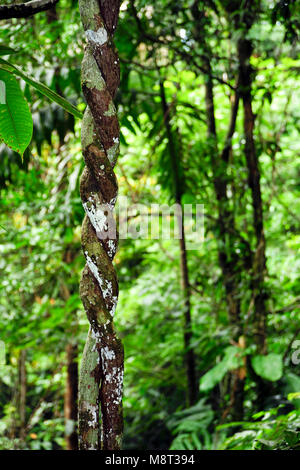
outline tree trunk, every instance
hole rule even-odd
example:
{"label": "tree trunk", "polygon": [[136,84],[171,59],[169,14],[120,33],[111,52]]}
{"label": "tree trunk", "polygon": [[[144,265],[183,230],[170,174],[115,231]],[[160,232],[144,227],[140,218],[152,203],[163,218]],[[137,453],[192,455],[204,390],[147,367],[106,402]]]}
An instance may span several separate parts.
{"label": "tree trunk", "polygon": [[[75,325],[70,328],[66,333],[70,340],[66,347],[66,358],[67,370],[64,403],[65,432],[66,446],[67,450],[78,450],[78,434],[77,430],[78,406],[78,349],[77,342],[77,323],[75,320]],[[64,282],[61,282],[60,287],[60,294],[65,302],[70,298],[70,292],[67,286]],[[73,260],[74,256],[71,250],[65,250],[63,261],[70,264]]]}
{"label": "tree trunk", "polygon": [[182,186],[180,182],[178,159],[178,153],[174,141],[170,120],[170,109],[167,103],[165,93],[163,81],[160,81],[160,92],[163,112],[164,114],[164,121],[166,128],[173,176],[175,201],[179,206],[181,210],[177,218],[178,222],[180,255],[181,277],[181,282],[184,301],[184,337],[185,355],[187,382],[188,388],[187,395],[188,405],[191,406],[196,402],[198,394],[198,388],[196,376],[195,361],[195,355],[194,350],[191,345],[192,339],[192,322],[191,315],[190,292],[189,274],[187,260],[187,256],[185,240],[185,235],[182,200]]}
{"label": "tree trunk", "polygon": [[26,393],[27,385],[26,362],[26,349],[21,349],[18,363],[19,379],[19,433],[21,441],[25,441],[26,433]]}
{"label": "tree trunk", "polygon": [[252,98],[251,94],[252,82],[252,72],[250,64],[250,58],[252,51],[252,46],[250,41],[246,39],[240,39],[238,43],[239,69],[239,73],[240,93],[243,101],[244,117],[245,149],[245,153],[248,170],[248,181],[252,196],[253,218],[253,225],[255,230],[256,240],[256,251],[253,262],[252,271],[252,286],[254,302],[254,313],[253,332],[255,343],[260,354],[266,353],[266,319],[267,315],[266,302],[266,297],[264,285],[264,278],[266,270],[266,257],[265,253],[266,247],[264,232],[262,198],[261,193],[259,165],[255,147],[254,134],[253,136],[255,118],[252,108]]}
{"label": "tree trunk", "polygon": [[67,450],[78,450],[77,420],[78,408],[77,404],[78,392],[78,368],[77,359],[78,351],[77,344],[69,343],[66,348],[67,364],[67,371],[66,386],[64,402],[65,431],[66,439],[66,446]]}
{"label": "tree trunk", "polygon": [[[237,92],[232,106],[230,123],[227,137],[223,151],[220,156],[218,151],[213,90],[213,85],[210,61],[208,55],[204,60],[204,64],[207,71],[205,79],[205,100],[207,120],[207,131],[209,151],[211,156],[211,162],[213,174],[214,186],[218,207],[219,247],[219,260],[222,271],[224,281],[229,319],[234,329],[234,341],[238,343],[243,331],[240,315],[240,294],[239,290],[240,276],[240,261],[234,247],[236,238],[234,227],[235,227],[234,214],[230,207],[230,203],[227,194],[228,179],[227,174],[227,168],[231,146],[231,140],[234,132],[239,100],[239,96]],[[244,382],[244,377],[237,372],[239,371],[234,371],[231,375],[231,398],[232,418],[238,421],[243,420]]]}

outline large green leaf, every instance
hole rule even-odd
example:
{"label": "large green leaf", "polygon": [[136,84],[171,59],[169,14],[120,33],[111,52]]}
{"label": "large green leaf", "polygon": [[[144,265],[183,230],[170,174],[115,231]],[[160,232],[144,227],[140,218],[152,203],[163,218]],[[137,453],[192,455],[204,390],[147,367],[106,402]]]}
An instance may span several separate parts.
{"label": "large green leaf", "polygon": [[10,47],[3,44],[0,44],[0,56],[8,55],[17,53],[19,52],[11,48]]}
{"label": "large green leaf", "polygon": [[0,82],[5,92],[4,95],[4,100],[1,101],[0,108],[0,140],[22,156],[25,150],[31,141],[33,128],[31,113],[26,100],[15,77],[9,73],[3,70],[0,70]]}
{"label": "large green leaf", "polygon": [[267,355],[258,355],[253,357],[251,362],[255,373],[265,379],[272,381],[277,381],[282,377],[283,371],[283,366],[282,355],[271,353]]}
{"label": "large green leaf", "polygon": [[52,90],[44,84],[27,75],[18,67],[5,60],[0,58],[0,68],[9,72],[16,75],[21,78],[27,83],[33,87],[39,92],[51,100],[55,102],[68,112],[78,118],[82,119],[82,114],[74,105],[69,102],[64,98]]}
{"label": "large green leaf", "polygon": [[224,357],[221,362],[220,362],[214,367],[210,370],[201,378],[200,385],[200,390],[205,391],[212,389],[216,385],[220,382],[228,371],[233,370],[239,367],[240,363],[239,354],[241,353],[241,349],[235,346],[230,346],[226,348]]}

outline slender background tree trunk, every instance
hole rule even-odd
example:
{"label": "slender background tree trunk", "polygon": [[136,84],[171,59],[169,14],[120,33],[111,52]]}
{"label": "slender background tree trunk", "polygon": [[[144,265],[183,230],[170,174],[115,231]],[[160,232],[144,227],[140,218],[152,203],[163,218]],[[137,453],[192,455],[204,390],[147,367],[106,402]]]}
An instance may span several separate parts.
{"label": "slender background tree trunk", "polygon": [[69,343],[66,348],[67,368],[66,386],[64,404],[64,411],[66,427],[66,444],[67,450],[78,450],[77,420],[78,410],[77,402],[78,394],[78,366],[77,362],[78,350],[77,344]]}
{"label": "slender background tree trunk", "polygon": [[25,441],[26,435],[26,397],[27,385],[26,362],[26,349],[21,349],[18,363],[19,379],[19,433],[21,441]]}
{"label": "slender background tree trunk", "polygon": [[179,160],[180,156],[179,152],[176,148],[173,136],[170,119],[170,108],[167,102],[165,92],[163,80],[160,80],[160,91],[162,107],[167,135],[172,170],[175,202],[179,205],[182,213],[177,216],[180,239],[179,237],[180,256],[181,278],[181,282],[184,301],[184,336],[185,356],[187,380],[188,392],[187,390],[188,405],[191,406],[196,402],[198,394],[198,388],[196,376],[195,353],[191,345],[192,341],[192,323],[191,312],[190,291],[189,272],[188,268],[185,235],[182,199],[182,186],[180,180]]}
{"label": "slender background tree trunk", "polygon": [[258,352],[262,354],[266,353],[266,319],[267,315],[266,302],[266,295],[264,285],[264,278],[266,270],[266,245],[264,233],[263,214],[263,209],[260,180],[260,173],[254,138],[254,127],[255,117],[253,113],[251,92],[252,84],[252,72],[250,64],[250,58],[252,51],[252,46],[250,41],[246,39],[241,39],[238,44],[239,67],[240,79],[240,91],[243,103],[244,115],[245,149],[245,153],[248,170],[248,181],[252,196],[253,218],[253,223],[256,239],[256,250],[253,262],[252,284],[254,303],[254,320],[253,324],[254,338],[258,348]]}

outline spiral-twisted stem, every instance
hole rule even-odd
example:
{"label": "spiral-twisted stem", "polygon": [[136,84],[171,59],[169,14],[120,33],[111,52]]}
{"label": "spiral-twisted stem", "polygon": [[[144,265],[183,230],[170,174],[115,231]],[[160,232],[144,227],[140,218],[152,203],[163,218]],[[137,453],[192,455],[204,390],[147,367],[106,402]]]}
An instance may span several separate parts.
{"label": "spiral-twisted stem", "polygon": [[[113,170],[119,151],[119,127],[116,110],[113,102],[119,83],[119,61],[112,40],[117,24],[120,0],[79,0],[80,14],[88,43],[85,52],[82,64],[82,88],[87,104],[82,123],[82,148],[86,166],[81,177],[80,188],[81,199],[86,213],[82,227],[82,246],[86,261],[80,284],[80,295],[90,323],[90,327],[81,365],[79,392],[79,424],[80,448],[87,450],[98,449],[113,450],[120,449],[123,425],[122,412],[123,364],[123,347],[114,330],[113,319],[118,297],[118,282],[112,263],[117,247],[117,238],[111,213],[115,205],[118,187]],[[101,411],[101,426],[99,416]]]}

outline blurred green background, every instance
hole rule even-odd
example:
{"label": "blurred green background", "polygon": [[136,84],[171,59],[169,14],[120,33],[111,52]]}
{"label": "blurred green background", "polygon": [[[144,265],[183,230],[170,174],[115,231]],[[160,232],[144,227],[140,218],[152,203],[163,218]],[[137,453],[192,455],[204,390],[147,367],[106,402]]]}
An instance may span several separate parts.
{"label": "blurred green background", "polygon": [[[299,21],[299,1],[275,1],[247,2],[164,0],[150,1],[123,1],[115,41],[121,64],[121,84],[117,99],[121,131],[121,151],[116,169],[120,195],[128,197],[129,204],[173,204],[180,197],[181,203],[204,204],[204,240],[198,250],[187,251],[188,295],[191,323],[189,348],[195,359],[196,399],[190,402],[186,371],[184,334],[187,292],[182,289],[182,250],[177,240],[121,239],[115,261],[121,291],[115,321],[125,347],[124,418],[124,449],[299,449],[300,423],[300,325],[299,320],[300,172]],[[68,368],[76,375],[89,325],[79,297],[78,286],[84,260],[80,245],[80,231],[84,214],[79,195],[79,179],[84,166],[80,141],[80,122],[20,80],[33,117],[33,139],[23,158],[1,143],[0,148],[0,250],[0,338],[5,344],[5,364],[0,365],[0,449],[66,449],[70,427],[65,408]],[[80,87],[80,68],[85,42],[76,0],[60,0],[56,8],[27,19],[6,20],[1,30],[1,43],[20,51],[9,60],[68,99],[83,112],[85,106]],[[255,261],[258,250],[255,217],[245,149],[244,106],[240,96],[234,131],[228,141],[228,131],[242,62],[237,50],[244,40],[251,44],[249,76],[254,122],[254,139],[260,177],[266,264],[258,285]],[[265,347],[261,349],[256,330],[256,299],[263,299]],[[210,132],[209,107],[207,92],[211,83],[216,133]],[[234,285],[231,299],[241,310],[235,320],[230,317],[227,285]],[[216,182],[226,183],[225,197],[220,204],[216,191]],[[228,143],[228,159],[222,167],[217,161]],[[228,218],[222,230],[222,211]],[[228,262],[222,265],[222,254]]]}

